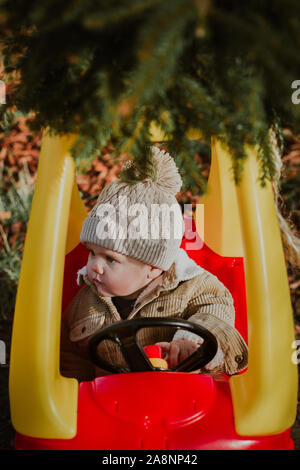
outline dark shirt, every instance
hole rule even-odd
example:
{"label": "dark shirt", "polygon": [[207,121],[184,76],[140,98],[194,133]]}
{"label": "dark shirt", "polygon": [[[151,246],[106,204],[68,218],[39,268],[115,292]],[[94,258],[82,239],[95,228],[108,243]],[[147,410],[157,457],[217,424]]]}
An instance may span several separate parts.
{"label": "dark shirt", "polygon": [[122,319],[126,319],[129,315],[133,309],[133,307],[136,301],[136,299],[125,299],[122,297],[112,297],[112,300]]}

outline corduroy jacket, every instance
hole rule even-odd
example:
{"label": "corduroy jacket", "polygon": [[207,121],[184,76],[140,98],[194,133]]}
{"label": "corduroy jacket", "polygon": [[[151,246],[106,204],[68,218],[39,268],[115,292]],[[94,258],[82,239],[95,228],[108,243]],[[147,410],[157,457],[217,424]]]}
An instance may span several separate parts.
{"label": "corduroy jacket", "polygon": [[[218,351],[215,357],[205,368],[214,372],[224,372],[230,376],[246,368],[248,361],[248,351],[246,343],[234,326],[235,314],[232,296],[226,287],[213,275],[196,264],[183,249],[180,249],[177,257],[169,270],[164,272],[145,287],[136,300],[132,310],[126,319],[153,317],[173,317],[197,323],[206,328],[215,335],[218,342]],[[96,286],[86,277],[85,268],[78,273],[78,283],[86,283],[78,293],[70,304],[62,321],[61,352],[61,373],[68,377],[75,377],[80,381],[93,379],[99,375],[108,374],[92,364],[88,357],[87,348],[90,337],[104,327],[123,320],[110,297],[102,297],[97,291]],[[163,327],[145,328],[139,331],[137,337],[142,346],[162,341],[171,341],[172,339],[185,338],[200,342],[199,337],[185,330]],[[120,365],[127,366],[117,344],[106,340],[99,345],[98,353],[107,361]]]}

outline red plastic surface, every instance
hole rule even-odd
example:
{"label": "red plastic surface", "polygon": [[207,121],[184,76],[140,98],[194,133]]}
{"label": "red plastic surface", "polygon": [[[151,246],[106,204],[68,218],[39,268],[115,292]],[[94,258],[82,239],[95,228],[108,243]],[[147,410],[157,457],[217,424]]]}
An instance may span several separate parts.
{"label": "red plastic surface", "polygon": [[146,372],[112,375],[98,378],[92,382],[84,382],[80,384],[78,415],[78,434],[73,440],[35,439],[18,434],[15,443],[17,449],[107,449],[132,450],[145,449],[149,450],[170,449],[190,450],[197,449],[293,449],[293,444],[288,431],[278,435],[262,437],[240,437],[235,431],[228,377],[215,381],[212,377],[195,374],[159,372]]}
{"label": "red plastic surface", "polygon": [[[246,297],[245,284],[244,263],[242,257],[223,257],[212,251],[209,247],[205,245],[196,232],[194,221],[193,221],[191,226],[193,238],[187,233],[188,239],[184,237],[182,241],[181,248],[185,249],[189,257],[194,260],[197,264],[213,274],[228,288],[233,298],[236,313],[235,322],[235,326],[246,342],[248,342],[247,323],[247,314]],[[188,225],[186,222],[186,228]]]}
{"label": "red plastic surface", "polygon": [[79,269],[86,265],[89,254],[88,250],[83,244],[79,243],[72,251],[65,256],[64,279],[63,287],[62,308],[62,315],[73,298],[81,288],[83,286],[78,286],[76,281],[77,279],[77,273]]}
{"label": "red plastic surface", "polygon": [[143,348],[145,353],[148,358],[163,358],[163,352],[161,347],[156,345],[148,345]]}

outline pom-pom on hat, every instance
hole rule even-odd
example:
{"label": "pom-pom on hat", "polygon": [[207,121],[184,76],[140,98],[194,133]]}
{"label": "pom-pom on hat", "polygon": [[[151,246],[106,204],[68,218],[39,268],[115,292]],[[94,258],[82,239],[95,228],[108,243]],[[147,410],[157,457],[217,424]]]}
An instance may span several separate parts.
{"label": "pom-pom on hat", "polygon": [[82,243],[90,242],[121,253],[166,271],[173,263],[180,247],[184,230],[184,223],[180,207],[175,196],[181,190],[182,180],[174,160],[168,153],[154,146],[151,148],[152,164],[146,172],[142,173],[131,160],[124,163],[119,179],[104,187],[98,198],[97,202],[89,214],[83,225],[80,239]]}

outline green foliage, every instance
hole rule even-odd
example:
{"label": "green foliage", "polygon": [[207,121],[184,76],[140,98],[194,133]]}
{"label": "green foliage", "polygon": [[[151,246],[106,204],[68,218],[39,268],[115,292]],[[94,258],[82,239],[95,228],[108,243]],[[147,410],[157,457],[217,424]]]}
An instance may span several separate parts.
{"label": "green foliage", "polygon": [[249,3],[231,0],[137,0],[86,1],[68,0],[62,2],[55,0],[5,0],[1,6],[7,33],[3,52],[6,71],[17,76],[15,91],[8,96],[8,105],[14,104],[23,113],[36,113],[30,128],[37,131],[48,126],[56,133],[78,133],[79,137],[72,151],[75,159],[92,158],[110,139],[116,146],[115,158],[121,150],[130,153],[141,168],[150,168],[152,164],[149,152],[145,151],[150,139],[150,123],[153,121],[164,129],[168,138],[168,145],[181,159],[184,172],[198,189],[203,183],[194,166],[194,159],[187,143],[186,134],[188,128],[199,129],[207,143],[211,136],[217,136],[230,148],[235,182],[240,180],[245,157],[244,144],[258,145],[262,183],[274,175],[274,166],[268,139],[268,130],[276,121],[279,126],[290,126],[296,133],[300,123],[300,107],[291,102],[291,83],[299,78],[300,62],[300,3],[296,0],[253,0]]}
{"label": "green foliage", "polygon": [[0,132],[4,132],[4,136],[8,136],[11,132],[13,125],[19,117],[23,115],[24,114],[15,109],[8,109],[3,107],[2,109],[0,125]]}
{"label": "green foliage", "polygon": [[[28,171],[25,166],[23,171],[19,171],[19,180],[15,181],[12,176],[9,179],[5,184],[3,178],[1,178],[0,191],[0,211],[11,213],[10,217],[2,221],[0,225],[0,233],[3,247],[0,251],[0,296],[1,300],[0,307],[0,319],[5,320],[11,319],[14,306],[21,264],[26,226],[29,216],[33,192],[33,185]],[[13,244],[10,244],[8,236],[11,226],[16,222],[23,222],[23,229],[18,232],[17,237]]]}
{"label": "green foliage", "polygon": [[0,252],[0,286],[1,284],[0,292],[1,296],[0,313],[0,320],[8,320],[12,318],[13,310],[15,303],[18,282],[21,263],[22,249],[22,243],[18,242],[14,247],[7,250]]}

